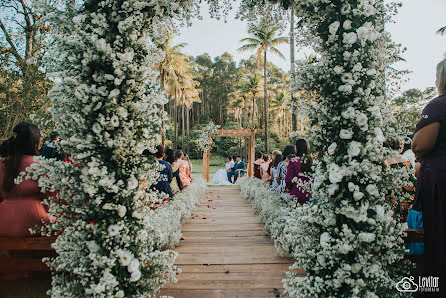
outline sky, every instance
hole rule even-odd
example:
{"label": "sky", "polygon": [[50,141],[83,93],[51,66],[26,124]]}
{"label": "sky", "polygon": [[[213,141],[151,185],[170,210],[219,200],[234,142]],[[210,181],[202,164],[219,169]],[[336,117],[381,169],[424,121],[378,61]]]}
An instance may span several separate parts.
{"label": "sky", "polygon": [[[395,23],[387,25],[386,29],[391,33],[393,40],[407,49],[403,56],[406,61],[398,64],[397,68],[410,70],[407,83],[402,86],[403,91],[412,88],[424,89],[435,85],[435,65],[444,58],[446,53],[446,35],[441,36],[435,32],[446,24],[446,0],[399,0],[403,5],[400,9],[398,15],[394,17]],[[240,40],[247,36],[247,23],[234,18],[235,12],[230,13],[227,22],[210,18],[204,3],[201,10],[203,20],[194,20],[191,27],[183,27],[175,38],[173,43],[188,43],[183,52],[189,55],[196,56],[207,52],[212,57],[218,56],[226,52],[231,53],[236,61],[247,58],[253,53],[241,53],[236,50],[241,46]],[[290,70],[290,51],[288,45],[283,45],[278,47],[285,56],[286,60],[270,56],[268,60],[285,70]],[[312,52],[307,49],[301,49],[296,54],[296,59],[303,58]],[[288,32],[286,31],[281,35],[288,36]]]}

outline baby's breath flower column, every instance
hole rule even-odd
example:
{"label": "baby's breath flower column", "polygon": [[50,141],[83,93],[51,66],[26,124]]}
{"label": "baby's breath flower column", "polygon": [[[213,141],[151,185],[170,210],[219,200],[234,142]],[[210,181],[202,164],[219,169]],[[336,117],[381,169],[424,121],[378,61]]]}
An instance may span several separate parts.
{"label": "baby's breath flower column", "polygon": [[72,1],[61,1],[52,7],[43,7],[48,14],[46,21],[51,24],[53,42],[50,53],[56,84],[49,94],[54,106],[53,113],[58,132],[63,136],[62,150],[69,154],[73,164],[47,161],[41,169],[34,168],[35,173],[47,173],[40,181],[42,186],[58,190],[58,200],[50,202],[51,214],[55,216],[55,222],[48,228],[60,234],[54,245],[59,256],[49,261],[54,270],[51,297],[145,297],[153,295],[164,283],[175,280],[175,268],[173,264],[176,254],[171,250],[161,251],[156,238],[157,228],[150,219],[154,212],[150,207],[159,200],[159,194],[146,189],[155,182],[158,175],[158,164],[141,154],[144,149],[154,150],[159,141],[157,134],[160,123],[158,106],[166,100],[158,88],[153,67],[162,57],[155,44],[163,35],[172,16],[188,13],[188,7],[192,7],[193,1],[85,0],[80,7],[57,10]]}
{"label": "baby's breath flower column", "polygon": [[392,177],[383,166],[387,154],[382,145],[384,140],[381,108],[385,99],[385,72],[395,55],[389,36],[384,30],[385,8],[382,0],[309,0],[295,1],[297,12],[314,35],[310,36],[319,55],[317,64],[308,65],[304,72],[306,89],[316,90],[318,97],[310,115],[313,147],[327,150],[328,156],[317,167],[316,180],[318,187],[313,193],[315,203],[302,208],[298,218],[296,246],[294,253],[297,268],[304,268],[308,275],[304,277],[292,276],[286,283],[287,293],[294,297],[391,297],[399,295],[394,285],[402,278],[403,267],[400,262],[404,252],[401,237],[404,226],[393,216],[391,191],[401,187],[401,177]]}

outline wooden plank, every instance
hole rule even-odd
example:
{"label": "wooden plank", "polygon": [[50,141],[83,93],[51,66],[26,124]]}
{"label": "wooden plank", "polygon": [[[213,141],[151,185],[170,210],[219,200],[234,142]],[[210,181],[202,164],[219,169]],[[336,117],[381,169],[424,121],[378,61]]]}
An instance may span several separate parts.
{"label": "wooden plank", "polygon": [[239,298],[250,297],[256,297],[260,298],[267,297],[277,297],[277,292],[272,289],[250,289],[224,290],[219,290],[211,289],[213,290],[191,289],[186,290],[184,289],[163,289],[159,295],[160,296],[168,296],[184,298],[220,298],[235,297]]}
{"label": "wooden plank", "polygon": [[218,254],[180,254],[175,262],[180,265],[187,264],[281,264],[279,263],[287,264],[291,263],[292,260],[272,255],[274,254],[256,254],[234,255],[230,254],[226,255]]}
{"label": "wooden plank", "polygon": [[245,237],[260,236],[264,236],[266,232],[262,231],[217,231],[204,233],[200,232],[195,232],[187,231],[182,233],[185,238],[193,239],[193,238],[197,239],[206,238],[204,239],[215,238],[230,238]]}
{"label": "wooden plank", "polygon": [[189,244],[189,245],[180,246],[174,250],[181,254],[190,254],[194,253],[199,254],[248,254],[252,253],[256,254],[261,253],[263,254],[268,253],[276,256],[276,250],[270,243],[266,243],[262,245],[253,245],[249,246],[245,245],[233,246],[230,247],[226,246],[222,246],[214,247],[216,246],[208,247],[204,247],[197,244],[193,245]]}
{"label": "wooden plank", "polygon": [[[183,273],[192,272],[205,272],[210,273],[212,272],[223,273],[227,271],[235,273],[240,272],[242,273],[247,272],[263,272],[267,271],[271,273],[275,272],[281,274],[289,270],[289,266],[291,266],[291,263],[283,263],[277,264],[212,264],[206,265],[186,264],[179,266]],[[302,273],[305,271],[301,271]]]}
{"label": "wooden plank", "polygon": [[267,289],[282,288],[282,279],[258,280],[253,280],[225,281],[203,280],[185,280],[181,279],[178,283],[170,284],[166,287],[169,289],[209,289],[213,290],[218,289],[230,289],[234,290],[245,289]]}

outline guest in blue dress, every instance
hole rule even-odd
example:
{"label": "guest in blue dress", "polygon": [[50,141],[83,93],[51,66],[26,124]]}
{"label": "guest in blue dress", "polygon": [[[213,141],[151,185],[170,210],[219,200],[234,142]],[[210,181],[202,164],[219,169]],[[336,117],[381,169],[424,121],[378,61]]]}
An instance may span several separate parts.
{"label": "guest in blue dress", "polygon": [[151,187],[156,190],[157,190],[171,198],[174,196],[171,188],[170,184],[173,178],[173,174],[171,164],[163,159],[165,155],[164,147],[162,145],[158,145],[160,146],[157,146],[157,152],[155,153],[155,157],[160,165],[164,166],[165,167],[161,170],[156,184]]}
{"label": "guest in blue dress", "polygon": [[422,113],[421,118],[416,127],[416,133],[413,140],[412,149],[417,157],[421,162],[421,166],[416,189],[415,201],[413,205],[413,209],[422,211],[424,228],[425,250],[425,275],[430,276],[439,277],[440,286],[441,292],[446,293],[446,182],[446,65],[446,59],[438,64],[437,69],[437,78],[436,83],[439,95],[439,97],[433,99],[425,108]]}

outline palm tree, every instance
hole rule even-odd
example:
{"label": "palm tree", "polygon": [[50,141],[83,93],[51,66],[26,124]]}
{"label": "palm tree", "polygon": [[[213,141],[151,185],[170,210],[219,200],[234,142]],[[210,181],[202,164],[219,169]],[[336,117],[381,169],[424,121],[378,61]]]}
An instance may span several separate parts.
{"label": "palm tree", "polygon": [[436,32],[441,35],[445,35],[446,33],[446,26],[445,26],[441,28]]}
{"label": "palm tree", "polygon": [[287,105],[286,102],[286,96],[284,92],[280,91],[272,98],[271,103],[271,111],[276,113],[277,121],[278,119],[279,129],[279,136],[284,139],[286,136],[286,122],[285,124],[286,116]]}
{"label": "palm tree", "polygon": [[280,28],[279,26],[272,26],[259,23],[257,24],[252,24],[247,32],[252,35],[239,41],[246,44],[239,48],[239,51],[256,51],[257,63],[260,64],[263,55],[263,66],[264,88],[264,120],[265,142],[265,149],[268,153],[269,134],[268,136],[268,106],[267,83],[267,52],[270,51],[282,58],[285,59],[284,55],[275,46],[285,43],[288,43],[288,37],[276,37]]}
{"label": "palm tree", "polygon": [[252,119],[252,123],[251,125],[254,130],[255,126],[255,120],[257,109],[256,98],[257,100],[257,95],[260,91],[261,85],[261,81],[259,75],[255,74],[248,76],[246,83],[243,87],[244,88],[244,92],[250,93],[252,97],[252,109],[251,113]]}
{"label": "palm tree", "polygon": [[[187,44],[183,43],[177,44],[172,46],[171,43],[174,35],[169,35],[163,44],[159,45],[161,49],[165,55],[164,59],[156,66],[159,72],[159,77],[161,84],[162,91],[166,91],[166,87],[167,81],[169,77],[175,79],[180,71],[181,73],[185,62],[189,59],[187,56],[180,52]],[[165,145],[165,126],[163,116],[162,117],[161,130],[162,144]],[[164,103],[161,108],[161,113],[164,114]]]}

